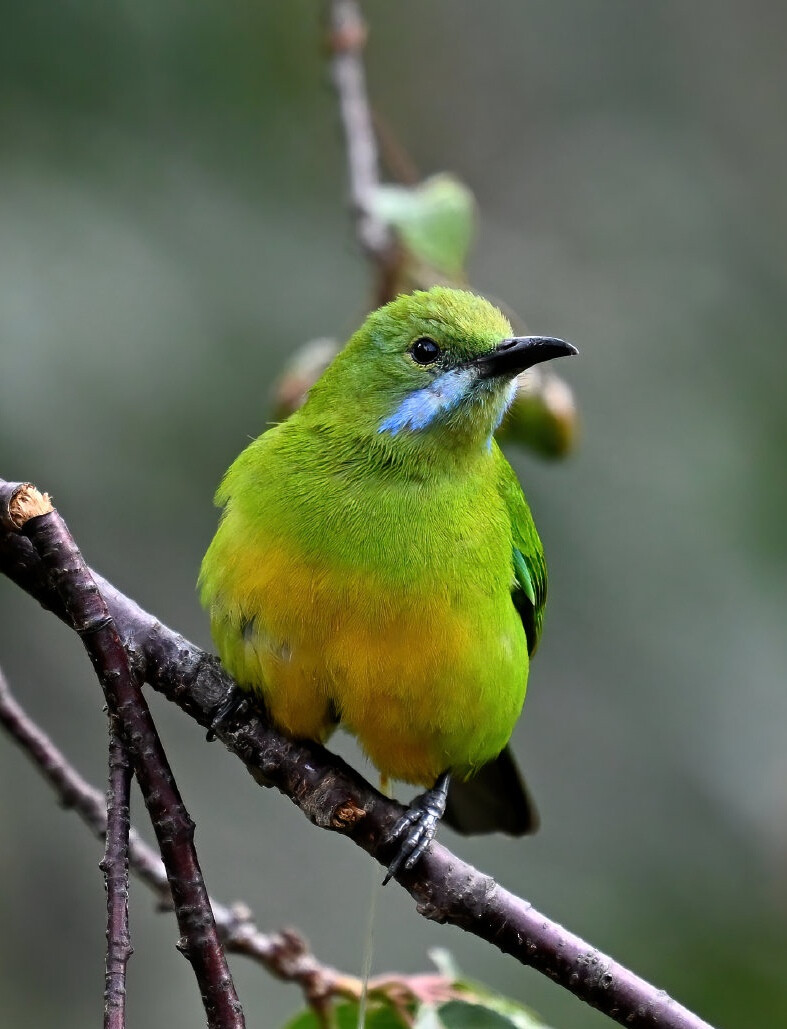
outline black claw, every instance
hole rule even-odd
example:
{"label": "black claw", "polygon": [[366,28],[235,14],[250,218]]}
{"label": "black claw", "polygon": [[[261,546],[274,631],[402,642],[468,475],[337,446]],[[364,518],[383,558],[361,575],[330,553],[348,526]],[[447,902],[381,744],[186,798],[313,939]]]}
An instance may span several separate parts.
{"label": "black claw", "polygon": [[415,848],[405,862],[405,869],[408,870],[414,867],[432,841],[436,833],[438,822],[435,820],[427,825],[420,826],[420,837]]}
{"label": "black claw", "polygon": [[412,869],[423,855],[434,838],[440,820],[445,810],[450,774],[446,772],[439,777],[434,787],[415,799],[390,832],[389,840],[396,840],[410,827],[387,871],[382,885],[386,885],[397,873],[403,865],[406,871]]}
{"label": "black claw", "polygon": [[419,821],[424,811],[419,806],[413,806],[407,810],[403,816],[402,815],[391,831],[389,839],[397,839],[407,827]]}
{"label": "black claw", "polygon": [[237,685],[233,685],[228,691],[223,700],[215,707],[210,725],[206,734],[206,739],[209,743],[216,739],[217,733],[225,723],[238,717],[248,708],[248,698]]}

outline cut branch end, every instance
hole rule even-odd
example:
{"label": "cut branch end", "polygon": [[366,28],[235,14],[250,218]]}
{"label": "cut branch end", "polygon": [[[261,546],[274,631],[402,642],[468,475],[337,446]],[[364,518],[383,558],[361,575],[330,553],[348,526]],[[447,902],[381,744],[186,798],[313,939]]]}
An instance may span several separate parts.
{"label": "cut branch end", "polygon": [[7,528],[14,530],[19,530],[32,518],[50,513],[54,508],[48,493],[42,493],[31,483],[8,484],[10,488],[5,489],[0,496],[0,521]]}

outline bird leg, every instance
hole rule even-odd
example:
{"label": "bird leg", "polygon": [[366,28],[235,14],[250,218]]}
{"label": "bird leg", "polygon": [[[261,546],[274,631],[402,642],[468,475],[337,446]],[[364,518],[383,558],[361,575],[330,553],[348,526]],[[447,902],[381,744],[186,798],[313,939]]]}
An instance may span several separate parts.
{"label": "bird leg", "polygon": [[217,733],[229,722],[241,716],[248,706],[248,695],[234,683],[228,690],[224,697],[213,710],[211,723],[206,734],[206,739],[209,743],[216,739]]}
{"label": "bird leg", "polygon": [[388,839],[392,841],[399,838],[407,830],[406,834],[401,841],[398,852],[389,866],[383,885],[387,884],[403,865],[405,870],[412,869],[424,853],[434,838],[439,822],[445,811],[450,780],[450,772],[444,772],[438,778],[433,788],[416,797],[394,826]]}

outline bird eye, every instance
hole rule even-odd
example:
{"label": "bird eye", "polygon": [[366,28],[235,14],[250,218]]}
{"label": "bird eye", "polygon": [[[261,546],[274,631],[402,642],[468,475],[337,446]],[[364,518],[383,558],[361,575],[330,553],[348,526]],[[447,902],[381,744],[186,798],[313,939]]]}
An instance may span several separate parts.
{"label": "bird eye", "polygon": [[427,365],[435,362],[442,352],[439,346],[433,339],[426,337],[422,337],[414,341],[410,349],[410,352],[413,358],[418,364]]}

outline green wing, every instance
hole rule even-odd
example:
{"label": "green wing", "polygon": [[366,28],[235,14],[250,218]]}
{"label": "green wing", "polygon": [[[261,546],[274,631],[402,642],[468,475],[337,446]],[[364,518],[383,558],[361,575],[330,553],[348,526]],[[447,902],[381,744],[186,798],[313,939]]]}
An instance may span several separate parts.
{"label": "green wing", "polygon": [[[474,777],[465,782],[455,778],[451,781],[445,815],[447,822],[460,832],[467,834],[503,831],[516,836],[535,831],[539,823],[538,813],[520,775],[510,750],[507,746],[496,759],[483,767]],[[508,511],[511,525],[513,578],[511,597],[524,626],[530,655],[535,651],[541,630],[547,585],[546,569],[542,547],[529,508],[513,471],[495,443],[498,488]]]}
{"label": "green wing", "polygon": [[540,637],[547,590],[547,575],[543,549],[530,510],[514,472],[502,453],[498,448],[497,453],[500,492],[505,502],[511,519],[513,554],[514,584],[512,590],[512,600],[521,617],[528,641],[528,649],[531,656],[535,651]]}

